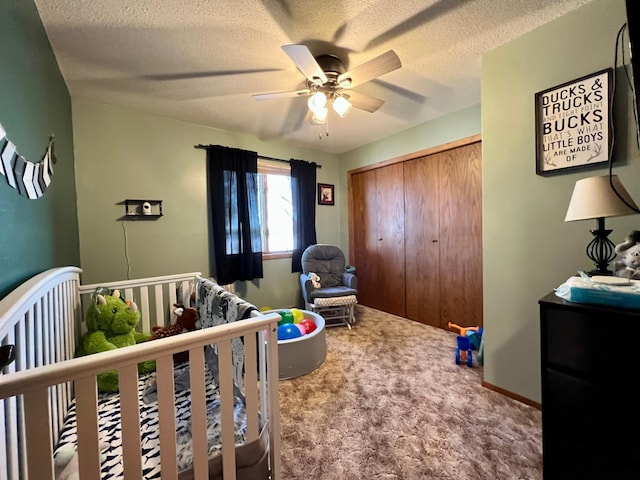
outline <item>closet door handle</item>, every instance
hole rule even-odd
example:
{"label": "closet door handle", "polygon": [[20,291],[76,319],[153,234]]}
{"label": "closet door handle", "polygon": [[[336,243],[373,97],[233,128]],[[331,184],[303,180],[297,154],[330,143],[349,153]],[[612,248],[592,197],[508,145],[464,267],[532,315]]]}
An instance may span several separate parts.
{"label": "closet door handle", "polygon": [[438,243],[438,240],[436,239],[432,239],[432,243]]}

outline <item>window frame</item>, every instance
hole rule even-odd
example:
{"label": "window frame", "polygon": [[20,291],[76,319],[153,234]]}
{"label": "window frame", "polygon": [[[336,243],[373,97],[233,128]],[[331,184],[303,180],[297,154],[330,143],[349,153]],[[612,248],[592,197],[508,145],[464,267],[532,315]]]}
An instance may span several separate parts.
{"label": "window frame", "polygon": [[[268,243],[268,210],[266,206],[267,179],[266,175],[278,175],[285,176],[291,179],[291,168],[288,162],[269,160],[258,158],[258,173],[262,182],[259,191],[263,193],[260,199],[260,204],[264,206],[260,213],[261,229],[264,241],[262,256],[264,260],[287,258],[291,258],[294,250],[288,251],[268,252],[264,251]],[[291,234],[293,239],[293,230]]]}

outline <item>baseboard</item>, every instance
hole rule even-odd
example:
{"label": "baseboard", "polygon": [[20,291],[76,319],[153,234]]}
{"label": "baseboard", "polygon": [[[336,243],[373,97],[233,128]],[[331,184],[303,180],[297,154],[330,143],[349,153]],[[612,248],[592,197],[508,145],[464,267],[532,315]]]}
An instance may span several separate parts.
{"label": "baseboard", "polygon": [[506,396],[520,402],[535,408],[541,411],[541,403],[535,402],[525,397],[518,395],[486,382],[482,380],[482,386]]}

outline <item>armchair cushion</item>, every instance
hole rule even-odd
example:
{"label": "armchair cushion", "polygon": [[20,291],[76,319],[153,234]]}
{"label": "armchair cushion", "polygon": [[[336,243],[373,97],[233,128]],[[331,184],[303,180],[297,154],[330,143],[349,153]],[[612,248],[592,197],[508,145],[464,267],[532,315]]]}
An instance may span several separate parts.
{"label": "armchair cushion", "polygon": [[342,276],[345,270],[345,260],[343,252],[337,246],[322,244],[317,244],[309,247],[304,251],[301,260],[304,275],[312,272],[316,273],[320,278],[320,282],[322,288],[342,285]]}
{"label": "armchair cushion", "polygon": [[322,288],[329,287],[338,286],[342,284],[342,278],[341,274],[337,273],[326,272],[316,272],[320,278],[320,283]]}
{"label": "armchair cushion", "polygon": [[352,295],[357,295],[357,277],[352,274],[345,273],[342,277],[342,284],[337,286],[320,288],[314,288],[309,275],[303,274],[300,275],[301,288],[304,300],[309,303],[314,303],[314,298],[321,298]]}
{"label": "armchair cushion", "polygon": [[310,294],[310,299],[312,300],[316,298],[323,298],[354,295],[357,295],[357,290],[343,286],[334,286],[336,287],[331,287],[314,289]]}

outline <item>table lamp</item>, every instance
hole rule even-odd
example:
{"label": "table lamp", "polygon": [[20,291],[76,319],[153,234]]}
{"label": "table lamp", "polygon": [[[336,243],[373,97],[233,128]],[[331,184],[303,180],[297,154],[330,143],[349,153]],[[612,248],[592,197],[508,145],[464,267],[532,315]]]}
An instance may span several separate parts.
{"label": "table lamp", "polygon": [[[608,268],[609,263],[616,257],[615,245],[608,237],[612,230],[605,229],[605,218],[610,217],[628,215],[638,213],[638,208],[616,175],[612,175],[610,184],[609,175],[579,179],[575,185],[564,222],[591,219],[596,219],[596,229],[591,231],[594,238],[588,245],[586,249],[587,256],[595,263],[596,268],[589,272],[590,275],[613,275]],[[625,202],[619,198],[611,187],[612,184]]]}

